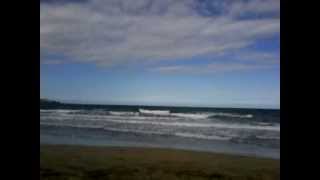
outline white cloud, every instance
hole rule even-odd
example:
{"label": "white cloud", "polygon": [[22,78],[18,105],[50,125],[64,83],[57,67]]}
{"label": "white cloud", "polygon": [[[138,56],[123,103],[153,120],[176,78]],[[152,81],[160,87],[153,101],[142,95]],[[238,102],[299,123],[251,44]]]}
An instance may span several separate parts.
{"label": "white cloud", "polygon": [[275,65],[271,64],[255,64],[235,63],[209,63],[211,64],[203,65],[178,65],[166,66],[151,68],[148,70],[153,72],[170,73],[185,73],[190,74],[190,73],[194,74],[219,73],[231,72],[238,71],[259,70],[266,69],[275,68]]}
{"label": "white cloud", "polygon": [[40,45],[42,61],[46,61],[45,54],[61,54],[70,58],[64,58],[65,61],[86,62],[107,66],[131,63],[143,63],[149,61],[153,61],[188,58],[199,55],[226,53],[230,51],[247,47],[259,39],[269,37],[279,33],[280,25],[279,18],[270,17],[255,19],[245,19],[240,20],[236,18],[238,14],[246,12],[251,13],[278,11],[278,1],[252,1],[245,3],[237,1],[228,9],[228,13],[205,16],[200,15],[196,8],[198,1],[194,0],[163,0],[159,1],[149,0],[91,0],[79,3],[56,4],[46,3],[41,3],[40,20]]}
{"label": "white cloud", "polygon": [[50,65],[62,64],[64,62],[62,60],[56,59],[49,59],[51,60],[44,61],[43,64]]}

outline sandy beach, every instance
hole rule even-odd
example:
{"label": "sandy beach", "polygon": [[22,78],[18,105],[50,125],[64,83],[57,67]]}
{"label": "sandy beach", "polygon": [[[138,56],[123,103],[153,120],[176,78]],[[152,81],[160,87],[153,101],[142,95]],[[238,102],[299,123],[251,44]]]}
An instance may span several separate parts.
{"label": "sandy beach", "polygon": [[194,151],[153,148],[102,147],[65,145],[40,145],[40,179],[70,179],[74,180],[79,179],[127,179],[131,180],[140,179],[150,180],[191,179],[244,179],[269,180],[280,179],[280,160],[230,155],[216,153],[196,152]]}

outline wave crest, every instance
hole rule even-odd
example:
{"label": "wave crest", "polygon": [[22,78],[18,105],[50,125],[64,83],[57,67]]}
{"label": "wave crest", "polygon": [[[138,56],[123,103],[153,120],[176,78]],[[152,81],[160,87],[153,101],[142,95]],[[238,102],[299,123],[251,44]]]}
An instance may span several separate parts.
{"label": "wave crest", "polygon": [[139,112],[142,114],[157,115],[170,115],[170,110],[153,110],[139,109]]}

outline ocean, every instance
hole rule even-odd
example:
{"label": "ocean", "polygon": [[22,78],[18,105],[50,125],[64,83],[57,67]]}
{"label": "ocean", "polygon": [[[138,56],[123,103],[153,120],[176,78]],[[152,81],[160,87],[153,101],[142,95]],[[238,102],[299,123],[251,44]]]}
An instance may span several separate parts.
{"label": "ocean", "polygon": [[56,104],[49,106],[40,106],[40,143],[45,144],[69,144],[86,145],[109,146],[126,146],[167,148],[226,153],[233,154],[280,159],[280,110],[256,109],[224,108],[211,108],[148,106],[95,105]]}

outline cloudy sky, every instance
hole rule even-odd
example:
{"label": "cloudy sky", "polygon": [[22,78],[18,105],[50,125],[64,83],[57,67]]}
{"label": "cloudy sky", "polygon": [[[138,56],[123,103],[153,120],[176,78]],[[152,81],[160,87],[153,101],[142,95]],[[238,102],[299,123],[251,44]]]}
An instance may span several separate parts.
{"label": "cloudy sky", "polygon": [[78,102],[116,104],[176,105],[199,106],[252,107],[280,108],[280,0],[274,0],[99,0],[40,0],[40,10],[41,97],[52,99]]}

